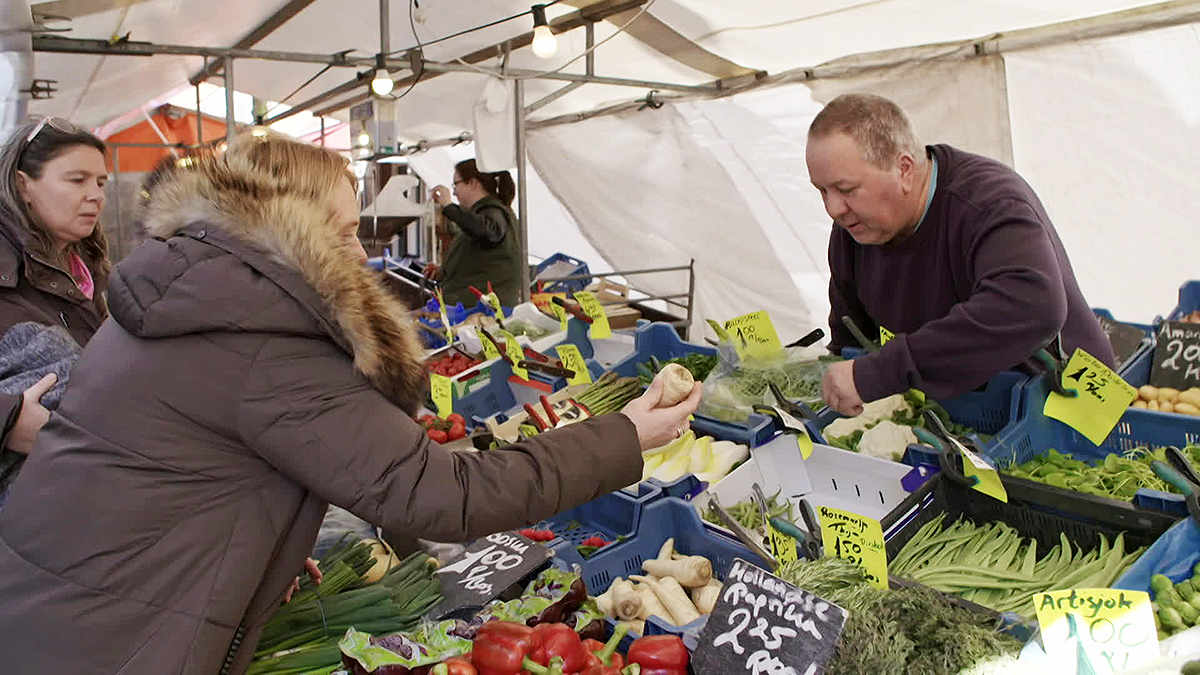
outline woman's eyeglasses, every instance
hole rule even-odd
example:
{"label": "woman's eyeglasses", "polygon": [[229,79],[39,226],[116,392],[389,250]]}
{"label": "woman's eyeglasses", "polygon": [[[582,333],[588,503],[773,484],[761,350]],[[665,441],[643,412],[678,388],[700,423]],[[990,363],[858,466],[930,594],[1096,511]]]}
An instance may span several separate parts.
{"label": "woman's eyeglasses", "polygon": [[45,116],[34,127],[25,139],[26,146],[30,144],[47,125],[65,134],[72,134],[79,133],[80,129],[70,121],[63,118],[51,116]]}

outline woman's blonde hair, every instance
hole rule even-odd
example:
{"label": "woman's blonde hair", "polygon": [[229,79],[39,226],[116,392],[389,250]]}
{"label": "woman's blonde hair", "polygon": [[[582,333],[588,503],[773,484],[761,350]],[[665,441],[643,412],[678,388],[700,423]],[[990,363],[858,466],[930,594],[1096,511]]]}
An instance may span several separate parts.
{"label": "woman's blonde hair", "polygon": [[244,170],[262,176],[271,176],[271,186],[281,192],[324,202],[336,188],[338,181],[345,180],[357,191],[357,179],[349,169],[347,159],[331,150],[297,140],[264,127],[257,127],[239,136],[229,145],[223,159],[233,170]]}

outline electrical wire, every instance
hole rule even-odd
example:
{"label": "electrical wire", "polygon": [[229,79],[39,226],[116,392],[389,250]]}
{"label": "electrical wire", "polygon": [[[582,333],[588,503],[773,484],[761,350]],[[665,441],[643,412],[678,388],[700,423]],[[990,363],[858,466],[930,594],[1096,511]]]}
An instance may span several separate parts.
{"label": "electrical wire", "polygon": [[333,67],[332,64],[328,64],[301,85],[280,100],[263,115],[264,118],[269,118],[271,114],[290,99],[312,83],[318,78]]}
{"label": "electrical wire", "polygon": [[[488,28],[532,14],[532,9],[508,17],[490,22],[449,35],[423,43],[420,42],[419,37],[417,48],[425,47],[445,41],[467,34]],[[550,7],[564,0],[552,0],[544,4],[545,7]],[[402,49],[390,52],[389,56],[406,51]]]}
{"label": "electrical wire", "polygon": [[[417,33],[414,17],[414,8],[417,4],[417,0],[410,0],[408,7],[408,14],[410,25],[414,38],[417,43],[416,49],[420,50],[424,46],[421,42],[420,38]],[[398,96],[392,95],[391,100],[396,101],[404,97],[412,91],[422,78],[425,72],[423,67],[404,92]]]}
{"label": "electrical wire", "polygon": [[637,14],[624,24],[615,32],[554,70],[550,70],[523,76],[515,79],[535,79],[547,75],[559,73],[568,66],[585,57],[609,41],[625,32],[631,24],[635,22],[653,6],[657,0],[650,0],[640,8]]}

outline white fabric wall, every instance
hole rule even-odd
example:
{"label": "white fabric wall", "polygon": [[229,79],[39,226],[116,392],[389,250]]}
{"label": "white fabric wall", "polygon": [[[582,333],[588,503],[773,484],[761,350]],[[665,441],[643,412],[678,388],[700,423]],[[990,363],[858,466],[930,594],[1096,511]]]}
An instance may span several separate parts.
{"label": "white fabric wall", "polygon": [[1200,180],[1200,40],[1200,27],[1191,25],[1005,55],[1015,165],[1039,193],[1063,239],[1087,299],[1093,306],[1108,307],[1118,319],[1147,323],[1158,314],[1166,315],[1176,303],[1178,288],[1184,280],[1200,278],[1200,239],[1197,235],[1197,184]]}

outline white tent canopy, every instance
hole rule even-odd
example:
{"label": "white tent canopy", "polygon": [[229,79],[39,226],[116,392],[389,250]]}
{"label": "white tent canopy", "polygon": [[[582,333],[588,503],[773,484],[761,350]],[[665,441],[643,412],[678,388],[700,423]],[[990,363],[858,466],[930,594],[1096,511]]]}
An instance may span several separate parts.
{"label": "white tent canopy", "polygon": [[[532,170],[528,218],[532,253],[563,251],[592,262],[593,269],[659,267],[697,261],[696,317],[724,318],[758,308],[770,308],[785,337],[825,323],[827,219],[803,163],[805,129],[824,101],[846,90],[867,90],[889,95],[909,110],[926,142],[946,142],[1009,162],[1033,184],[1056,222],[1088,300],[1126,320],[1144,322],[1170,309],[1179,283],[1196,275],[1189,263],[1200,251],[1192,226],[1192,183],[1199,177],[1200,87],[1197,1],[1151,4],[1127,0],[979,0],[851,0],[830,2],[690,0],[567,0],[546,9],[552,24],[581,10],[622,9],[595,26],[595,74],[608,77],[702,87],[723,79],[722,97],[657,86],[664,108],[639,110],[630,103],[651,89],[589,83],[529,115],[528,150]],[[380,49],[378,5],[327,0],[217,0],[204,4],[169,0],[60,0],[32,6],[33,13],[71,15],[69,38],[107,39],[116,36],[163,45],[233,46],[282,8],[297,13],[251,48],[323,54],[354,50],[349,57],[371,59]],[[180,89],[205,63],[197,56],[100,56],[35,51],[33,76],[59,81],[54,99],[30,102],[30,112],[64,115],[97,126]],[[493,69],[502,59],[468,56],[531,30],[526,16],[424,47],[425,60],[461,66],[467,72],[427,73],[408,92],[408,69],[397,66],[396,122],[409,142],[453,137],[472,128],[472,111],[489,77],[454,59]],[[420,0],[410,19],[408,3],[392,2],[389,38],[394,59],[420,44],[529,9],[512,0]],[[264,100],[279,101],[321,70],[321,65],[238,59],[232,68],[234,88]],[[558,56],[544,61],[522,47],[508,57],[507,67],[539,72],[557,68],[585,52],[585,30],[560,33]],[[462,146],[413,156],[413,165],[428,183],[448,183],[451,160],[463,155]],[[370,66],[329,68],[287,101],[295,105],[349,81]],[[567,83],[526,79],[527,106]],[[339,116],[338,105],[366,91],[365,82],[313,107]],[[644,283],[654,293],[679,289],[674,279]],[[578,59],[562,72],[583,74],[585,59]]]}

